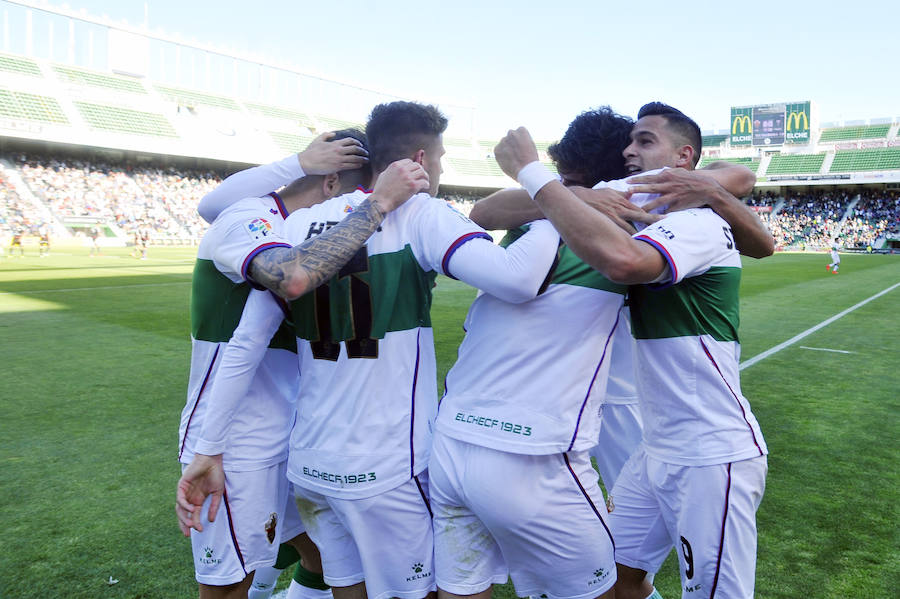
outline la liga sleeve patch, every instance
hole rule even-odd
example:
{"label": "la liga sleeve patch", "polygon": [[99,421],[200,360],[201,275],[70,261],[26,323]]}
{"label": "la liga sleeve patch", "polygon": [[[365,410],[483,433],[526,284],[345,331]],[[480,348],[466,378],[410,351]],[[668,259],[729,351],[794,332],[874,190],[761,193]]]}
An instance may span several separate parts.
{"label": "la liga sleeve patch", "polygon": [[245,230],[252,241],[260,241],[268,239],[273,233],[273,225],[266,219],[257,217],[246,223]]}

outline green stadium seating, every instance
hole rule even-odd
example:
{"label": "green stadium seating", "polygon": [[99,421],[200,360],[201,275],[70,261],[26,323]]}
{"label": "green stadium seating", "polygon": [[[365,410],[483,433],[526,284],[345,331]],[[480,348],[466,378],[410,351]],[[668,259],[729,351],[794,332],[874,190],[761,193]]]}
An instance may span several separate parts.
{"label": "green stadium seating", "polygon": [[330,131],[353,128],[364,130],[365,126],[363,124],[346,120],[336,118],[328,116],[316,115],[315,119],[321,123],[325,127],[324,131]]}
{"label": "green stadium seating", "polygon": [[148,94],[147,90],[137,80],[129,78],[99,73],[91,71],[58,65],[54,65],[53,69],[64,79],[77,84],[95,87],[99,87],[132,93],[141,94]]}
{"label": "green stadium seating", "polygon": [[900,170],[900,147],[891,147],[859,150],[841,151],[836,152],[834,160],[830,167],[829,172],[834,173],[856,171]]}
{"label": "green stadium seating", "polygon": [[809,174],[818,173],[820,170],[825,158],[825,153],[817,154],[777,154],[773,156],[765,175],[790,174]]}
{"label": "green stadium seating", "polygon": [[444,157],[456,172],[462,175],[471,175],[493,177],[505,176],[497,164],[492,160],[479,160],[451,157]]}
{"label": "green stadium seating", "polygon": [[702,136],[702,145],[704,148],[709,147],[714,147],[722,145],[728,137],[728,135],[723,134],[721,135],[710,135]]}
{"label": "green stadium seating", "polygon": [[542,141],[540,142],[535,142],[535,144],[536,148],[540,151],[546,152],[549,147],[553,142],[546,141]]}
{"label": "green stadium seating", "polygon": [[244,101],[244,106],[252,113],[268,117],[275,118],[297,122],[301,125],[307,127],[313,127],[314,123],[310,117],[304,113],[290,109],[249,102]]}
{"label": "green stadium seating", "polygon": [[713,162],[726,162],[743,165],[747,167],[755,173],[757,172],[760,163],[759,159],[746,157],[740,158],[708,157],[703,157],[698,165],[699,169]]}
{"label": "green stadium seating", "polygon": [[69,121],[57,100],[53,98],[25,92],[13,91],[0,88],[0,116],[40,122],[64,124],[68,125]]}
{"label": "green stadium seating", "polygon": [[142,111],[79,101],[74,101],[75,105],[90,127],[94,129],[160,137],[179,137],[167,119],[162,114],[152,113]]}
{"label": "green stadium seating", "polygon": [[15,73],[39,77],[43,76],[39,68],[35,62],[29,59],[25,58],[16,57],[8,55],[0,55],[0,70]]}
{"label": "green stadium seating", "polygon": [[199,92],[177,88],[159,85],[155,85],[156,90],[162,95],[164,99],[188,106],[199,105],[204,105],[236,111],[240,111],[240,108],[235,100],[225,97]]}
{"label": "green stadium seating", "polygon": [[471,148],[471,140],[467,138],[444,137],[443,140],[445,146],[461,147],[469,149]]}
{"label": "green stadium seating", "polygon": [[843,127],[823,129],[819,141],[821,143],[851,140],[886,138],[891,126],[888,123],[883,125],[856,126],[850,127]]}
{"label": "green stadium seating", "polygon": [[291,153],[296,153],[305,149],[314,138],[311,136],[305,136],[286,133],[273,131],[268,131],[269,135],[282,150]]}

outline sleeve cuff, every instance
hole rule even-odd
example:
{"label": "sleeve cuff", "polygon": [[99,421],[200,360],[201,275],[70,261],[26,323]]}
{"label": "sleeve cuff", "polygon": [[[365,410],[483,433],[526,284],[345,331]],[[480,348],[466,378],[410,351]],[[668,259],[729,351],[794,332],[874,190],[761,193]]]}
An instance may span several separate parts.
{"label": "sleeve cuff", "polygon": [[552,181],[558,180],[558,177],[554,174],[544,165],[538,161],[533,161],[521,169],[517,176],[517,180],[523,188],[525,188],[532,200],[544,185]]}
{"label": "sleeve cuff", "polygon": [[225,440],[214,442],[207,441],[203,439],[199,439],[196,444],[193,453],[211,456],[222,454],[224,453],[227,445]]}

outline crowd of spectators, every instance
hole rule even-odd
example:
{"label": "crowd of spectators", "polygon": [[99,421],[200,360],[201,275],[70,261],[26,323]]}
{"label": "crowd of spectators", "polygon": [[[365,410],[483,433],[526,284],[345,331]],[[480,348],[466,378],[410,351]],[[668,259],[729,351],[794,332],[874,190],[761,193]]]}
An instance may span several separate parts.
{"label": "crowd of spectators", "polygon": [[67,160],[53,158],[18,156],[15,162],[25,181],[35,196],[44,201],[56,218],[63,222],[74,217],[87,217],[116,226],[130,237],[137,231],[149,231],[151,239],[182,239],[200,237],[205,227],[196,212],[196,205],[200,198],[220,182],[221,178],[214,173],[186,171],[174,168],[136,167],[75,159]]}
{"label": "crowd of spectators", "polygon": [[[20,155],[11,159],[35,197],[44,202],[58,221],[92,219],[96,222],[116,226],[130,239],[137,233],[148,233],[152,242],[198,239],[207,226],[196,214],[197,201],[221,181],[221,174],[205,171],[109,164],[105,162]],[[886,233],[900,229],[900,194],[894,191],[849,191],[831,189],[810,191],[783,197],[772,191],[759,191],[746,200],[768,224],[781,248],[794,247],[816,249],[836,245],[846,248],[865,248]],[[38,210],[23,199],[12,184],[0,177],[0,234],[7,236],[15,232],[36,235],[43,223]],[[461,213],[468,215],[474,204],[485,192],[454,189],[443,192],[442,197]],[[851,212],[847,209],[858,196],[860,198]]]}
{"label": "crowd of spectators", "polygon": [[[759,192],[748,198],[748,204],[757,208],[759,215],[766,220],[776,240],[776,246],[783,248],[793,247],[817,249],[833,247],[863,249],[873,244],[886,233],[897,230],[900,225],[900,198],[896,192],[884,191],[865,191],[819,190],[786,197],[780,209],[775,209],[782,198],[771,192]],[[848,208],[858,196],[858,201],[852,211]]]}

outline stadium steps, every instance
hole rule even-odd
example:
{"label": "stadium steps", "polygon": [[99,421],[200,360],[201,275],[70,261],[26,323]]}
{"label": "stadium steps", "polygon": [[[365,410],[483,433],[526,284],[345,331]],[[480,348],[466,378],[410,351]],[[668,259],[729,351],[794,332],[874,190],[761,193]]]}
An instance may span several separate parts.
{"label": "stadium steps", "polygon": [[835,154],[831,152],[827,152],[821,168],[819,173],[828,173],[833,162],[835,157]]}
{"label": "stadium steps", "polygon": [[773,207],[770,217],[772,220],[777,215],[786,204],[786,201],[783,196],[776,201]]}

